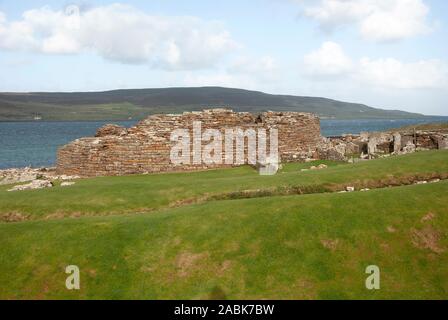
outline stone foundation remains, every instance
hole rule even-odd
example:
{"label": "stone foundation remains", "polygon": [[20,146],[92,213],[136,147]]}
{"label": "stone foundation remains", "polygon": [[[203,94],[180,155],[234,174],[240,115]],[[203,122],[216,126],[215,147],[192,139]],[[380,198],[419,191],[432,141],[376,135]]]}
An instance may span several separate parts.
{"label": "stone foundation remains", "polygon": [[[226,109],[212,109],[199,112],[189,112],[179,115],[153,115],[129,129],[115,125],[107,125],[99,129],[95,137],[77,139],[58,150],[56,174],[62,175],[88,177],[97,176],[138,174],[164,172],[202,170],[206,169],[228,167],[223,158],[222,164],[191,164],[173,164],[170,158],[170,152],[175,143],[170,140],[171,134],[175,129],[187,129],[192,137],[194,122],[201,121],[203,132],[208,129],[218,129],[224,137],[226,129],[265,129],[268,137],[271,129],[277,129],[279,156],[281,162],[303,161],[313,159],[323,159],[339,161],[345,161],[356,158],[369,159],[397,154],[404,154],[422,150],[439,149],[448,149],[448,130],[444,129],[431,131],[406,131],[367,133],[337,137],[323,138],[320,133],[320,122],[318,117],[310,113],[287,112],[266,112],[256,115],[245,112],[236,112]],[[266,170],[266,174],[277,170],[268,164],[261,164],[260,174]],[[245,141],[245,160],[247,164],[247,141]],[[202,142],[202,148],[209,143]],[[190,150],[190,159],[194,157]]]}
{"label": "stone foundation remains", "polygon": [[278,129],[278,145],[280,161],[284,162],[304,160],[310,158],[318,158],[323,139],[320,133],[320,122],[318,117],[308,113],[286,112],[264,112],[257,116],[246,112],[237,113],[227,109],[212,109],[199,112],[188,112],[181,115],[155,115],[151,116],[129,129],[114,125],[108,125],[98,130],[95,137],[78,139],[59,149],[57,160],[57,173],[61,174],[87,177],[96,176],[138,174],[147,173],[197,170],[230,166],[225,164],[216,164],[208,165],[204,164],[174,165],[170,159],[170,151],[174,144],[170,139],[171,133],[177,129],[188,129],[192,134],[193,122],[200,121],[202,125],[202,130],[211,129],[217,129],[224,135],[225,129],[240,128],[244,130],[266,128],[268,138],[270,129]]}
{"label": "stone foundation remains", "polygon": [[352,156],[368,159],[392,155],[397,155],[421,151],[437,149],[448,149],[448,130],[444,129],[427,131],[419,130],[399,130],[395,132],[376,132],[370,133],[366,132],[359,135],[345,135],[341,137],[335,137],[327,138],[325,142],[320,149],[320,154],[321,158],[336,160],[349,160]]}

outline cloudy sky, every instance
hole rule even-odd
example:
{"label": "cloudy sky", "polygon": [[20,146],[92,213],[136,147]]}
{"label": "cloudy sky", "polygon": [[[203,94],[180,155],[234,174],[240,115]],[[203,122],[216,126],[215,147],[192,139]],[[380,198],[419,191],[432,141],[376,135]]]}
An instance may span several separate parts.
{"label": "cloudy sky", "polygon": [[448,0],[231,0],[221,1],[199,0],[158,0],[113,2],[104,0],[68,1],[36,0],[0,0],[0,91],[91,91],[121,88],[136,88],[182,86],[205,86],[214,85],[259,90],[271,93],[329,97],[341,100],[365,103],[375,107],[406,110],[430,114],[448,115]]}

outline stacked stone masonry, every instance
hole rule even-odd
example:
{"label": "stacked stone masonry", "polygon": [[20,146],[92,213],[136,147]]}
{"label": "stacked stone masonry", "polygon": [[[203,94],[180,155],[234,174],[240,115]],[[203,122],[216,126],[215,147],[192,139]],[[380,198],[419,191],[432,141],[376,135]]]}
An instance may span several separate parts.
{"label": "stacked stone masonry", "polygon": [[361,155],[361,158],[375,158],[380,156],[397,155],[427,150],[441,149],[448,149],[448,130],[444,129],[430,131],[422,130],[398,130],[395,132],[366,132],[359,135],[345,135],[341,137],[336,137],[326,138],[324,143],[320,146],[319,150],[320,158],[335,160],[347,160],[356,155]]}
{"label": "stacked stone masonry", "polygon": [[198,170],[229,166],[225,164],[216,164],[208,165],[204,164],[174,165],[170,159],[170,151],[174,144],[170,139],[172,132],[177,129],[188,129],[191,136],[193,131],[193,122],[200,121],[202,125],[202,130],[211,129],[218,129],[224,135],[226,129],[266,129],[269,138],[270,129],[274,128],[278,130],[278,143],[279,155],[282,162],[296,161],[318,157],[318,150],[323,141],[320,132],[320,122],[318,117],[312,114],[292,112],[265,112],[259,115],[244,112],[239,113],[226,109],[211,109],[200,112],[190,112],[179,115],[155,115],[151,116],[129,129],[114,125],[108,125],[98,130],[95,137],[78,139],[59,149],[57,161],[57,173],[61,174],[82,176],[86,177],[93,176],[121,175],[145,173]]}

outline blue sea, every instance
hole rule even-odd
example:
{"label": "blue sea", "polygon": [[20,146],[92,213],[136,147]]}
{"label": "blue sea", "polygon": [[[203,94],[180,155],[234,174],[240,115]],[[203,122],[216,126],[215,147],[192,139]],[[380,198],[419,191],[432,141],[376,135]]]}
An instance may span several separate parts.
{"label": "blue sea", "polygon": [[[0,169],[9,168],[17,168],[29,166],[34,167],[55,166],[57,148],[69,142],[81,137],[93,136],[98,128],[110,122],[111,121],[89,122],[71,122],[59,121],[53,122],[38,121],[34,122],[0,122]],[[357,134],[363,131],[380,131],[403,126],[422,123],[443,122],[448,122],[448,117],[435,117],[433,118],[418,119],[382,120],[321,120],[321,128],[323,136],[337,136],[346,133],[350,133]],[[127,127],[134,125],[136,121],[119,121],[114,123]]]}

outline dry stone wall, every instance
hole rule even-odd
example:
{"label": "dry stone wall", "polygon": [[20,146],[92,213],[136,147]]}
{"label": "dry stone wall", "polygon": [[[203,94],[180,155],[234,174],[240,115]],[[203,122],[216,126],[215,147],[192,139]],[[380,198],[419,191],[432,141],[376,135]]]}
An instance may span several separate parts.
{"label": "dry stone wall", "polygon": [[226,109],[211,109],[200,112],[190,112],[179,115],[155,115],[151,116],[129,129],[114,125],[108,125],[98,130],[96,136],[78,139],[59,149],[57,160],[57,173],[61,174],[82,176],[86,177],[93,176],[118,175],[178,171],[196,170],[229,166],[225,164],[204,164],[174,165],[170,159],[170,151],[175,143],[170,141],[171,133],[177,129],[187,129],[192,136],[194,122],[199,120],[202,124],[202,130],[211,129],[217,129],[224,135],[226,129],[240,128],[244,130],[251,129],[266,129],[269,138],[270,129],[278,129],[278,143],[280,160],[284,162],[316,157],[319,146],[322,142],[319,118],[313,114],[290,112],[266,112],[257,116],[250,113],[239,113]]}
{"label": "dry stone wall", "polygon": [[341,137],[334,137],[326,139],[319,149],[320,158],[335,160],[348,160],[354,155],[361,155],[361,158],[374,158],[378,156],[386,156],[392,154],[398,155],[420,151],[438,149],[448,149],[448,130],[444,129],[438,130],[419,130],[413,131],[405,130],[393,132],[365,132],[358,135],[345,135]]}

